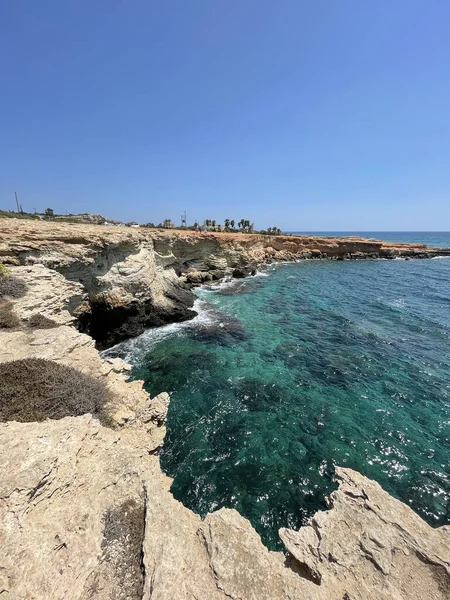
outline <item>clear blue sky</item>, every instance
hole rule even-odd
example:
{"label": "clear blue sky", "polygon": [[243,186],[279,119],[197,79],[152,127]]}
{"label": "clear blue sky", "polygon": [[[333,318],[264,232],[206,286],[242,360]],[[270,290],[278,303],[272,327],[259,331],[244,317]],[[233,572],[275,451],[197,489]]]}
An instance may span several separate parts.
{"label": "clear blue sky", "polygon": [[277,225],[286,230],[450,230],[450,2],[443,0],[167,0],[156,2],[148,0],[1,0],[0,5],[0,207],[13,209],[16,190],[25,209],[53,207],[57,212],[98,212],[115,219],[158,222],[168,216],[177,222],[186,208],[189,220],[248,218],[258,227]]}

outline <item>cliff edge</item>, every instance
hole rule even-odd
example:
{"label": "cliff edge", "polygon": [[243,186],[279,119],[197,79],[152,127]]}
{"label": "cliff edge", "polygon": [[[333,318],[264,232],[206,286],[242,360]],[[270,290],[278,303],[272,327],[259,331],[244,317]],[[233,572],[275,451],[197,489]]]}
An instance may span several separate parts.
{"label": "cliff edge", "polygon": [[[90,237],[63,241],[60,233],[41,228],[31,234],[21,230],[2,237],[1,252],[9,260],[11,274],[27,287],[21,297],[5,299],[14,318],[8,328],[0,329],[0,366],[13,360],[44,359],[75,369],[102,382],[109,391],[109,427],[89,413],[39,422],[0,422],[0,597],[17,600],[155,599],[160,600],[274,600],[281,599],[356,600],[445,599],[450,597],[450,526],[433,529],[404,504],[388,495],[378,484],[349,469],[335,469],[339,487],[328,499],[329,510],[316,513],[300,531],[279,530],[287,554],[268,551],[248,521],[234,510],[222,509],[202,519],[173,498],[170,492],[171,480],[161,472],[158,455],[163,442],[169,397],[163,393],[151,399],[139,381],[127,382],[128,365],[119,359],[102,360],[92,337],[73,327],[90,307],[92,290],[98,285],[109,291],[121,287],[129,295],[137,281],[135,259],[149,239],[140,237]],[[225,270],[235,269],[240,253],[233,240],[220,242],[221,252],[209,238],[196,238],[191,256],[197,268],[206,257]],[[156,258],[145,274],[146,300],[166,302],[165,266]],[[184,266],[177,275],[174,261],[184,260],[174,246],[192,243],[171,234],[165,242],[171,245],[169,282],[181,279],[182,289],[189,293]],[[134,251],[122,261],[117,261],[116,247],[131,241]],[[163,255],[157,236],[151,233],[151,242]],[[102,256],[109,268],[98,269],[98,256]],[[74,275],[80,267],[88,286]],[[155,291],[151,282],[158,278],[162,287]],[[242,265],[254,264],[257,258],[253,255]],[[228,264],[216,262],[226,255]]]}
{"label": "cliff edge", "polygon": [[95,339],[97,347],[102,349],[143,332],[147,328],[194,317],[192,286],[218,280],[224,277],[242,277],[254,273],[257,268],[273,262],[309,259],[326,260],[349,260],[404,257],[409,258],[427,258],[439,255],[450,255],[450,249],[435,249],[415,244],[395,244],[355,237],[341,238],[305,236],[274,236],[234,233],[200,233],[185,231],[138,229],[11,219],[0,219],[0,261],[6,264],[23,265],[41,264],[62,274],[66,279],[82,284],[87,296],[76,316],[78,328]]}

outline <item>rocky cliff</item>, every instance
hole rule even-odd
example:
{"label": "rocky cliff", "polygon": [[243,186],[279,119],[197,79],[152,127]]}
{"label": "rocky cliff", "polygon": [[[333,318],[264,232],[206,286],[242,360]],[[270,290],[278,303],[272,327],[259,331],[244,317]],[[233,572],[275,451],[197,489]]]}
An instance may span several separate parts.
{"label": "rocky cliff", "polygon": [[[442,599],[450,597],[450,526],[433,529],[406,506],[383,491],[379,485],[348,469],[335,469],[339,488],[328,499],[329,510],[317,513],[301,531],[279,530],[287,553],[268,552],[249,523],[234,510],[221,509],[202,520],[170,495],[171,480],[161,472],[158,455],[164,439],[168,397],[165,393],[150,399],[139,381],[127,382],[128,365],[118,359],[102,360],[91,337],[72,326],[86,307],[86,288],[76,278],[109,292],[120,283],[129,295],[140,278],[130,275],[128,259],[113,260],[97,275],[99,257],[108,255],[107,243],[126,244],[122,237],[92,239],[94,228],[88,236],[66,244],[60,239],[31,236],[17,231],[3,237],[1,250],[10,263],[28,263],[10,267],[12,276],[26,283],[26,294],[9,300],[16,320],[14,326],[0,331],[0,365],[16,359],[43,358],[77,369],[103,382],[113,395],[109,408],[112,426],[106,427],[90,414],[40,422],[0,422],[0,597],[17,600],[86,600],[90,599],[157,600],[297,600]],[[207,251],[200,256],[197,242],[170,234],[164,244],[194,244],[185,260],[177,250],[170,255],[169,282],[181,279],[176,273],[190,273],[185,263],[194,259],[197,271],[213,254],[215,262],[209,271],[237,268],[239,253],[233,240],[221,242],[206,240]],[[166,302],[165,267],[156,259],[144,274],[152,271],[161,286],[156,292],[148,280],[145,300]],[[136,269],[135,258],[148,238],[139,239],[139,251],[131,253],[133,274]],[[164,256],[156,235],[150,238],[160,257]],[[258,259],[254,253],[244,266]],[[216,262],[227,255],[227,264]],[[225,247],[220,255],[217,244]]]}
{"label": "rocky cliff", "polygon": [[83,284],[86,295],[85,302],[80,306],[76,315],[79,329],[96,339],[98,348],[103,348],[140,333],[146,328],[188,319],[195,315],[192,309],[194,298],[190,288],[195,285],[229,276],[241,277],[253,273],[257,267],[271,262],[313,258],[342,260],[405,257],[424,258],[444,254],[450,254],[450,250],[434,249],[422,245],[394,244],[360,238],[349,238],[278,236],[163,231],[10,219],[2,219],[0,223],[0,260],[7,264],[18,265],[41,264],[62,274],[66,279]]}

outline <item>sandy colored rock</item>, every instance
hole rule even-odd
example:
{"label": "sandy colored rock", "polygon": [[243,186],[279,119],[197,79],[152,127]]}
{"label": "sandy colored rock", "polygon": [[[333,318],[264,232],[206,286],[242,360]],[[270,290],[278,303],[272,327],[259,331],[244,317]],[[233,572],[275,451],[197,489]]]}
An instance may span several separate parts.
{"label": "sandy colored rock", "polygon": [[309,236],[275,236],[235,233],[198,233],[190,231],[158,230],[30,220],[0,219],[0,260],[13,265],[41,265],[56,270],[69,280],[82,284],[86,298],[77,315],[81,329],[93,336],[99,347],[105,348],[126,338],[138,335],[149,327],[185,320],[194,316],[193,305],[194,298],[190,290],[190,286],[232,275],[239,277],[255,271],[257,266],[276,261],[288,261],[312,258],[345,260],[362,258],[429,257],[439,254],[450,254],[450,249],[432,249],[420,244],[397,244],[355,237],[341,238]]}
{"label": "sandy colored rock", "polygon": [[407,598],[412,600],[450,598],[450,526],[433,529],[406,505],[393,498],[374,481],[369,480],[353,470],[336,467],[336,478],[339,483],[339,489],[332,493],[327,502],[331,510],[318,512],[312,518],[309,525],[295,531],[281,528],[280,536],[290,554],[298,563],[306,576],[322,586],[356,598],[399,599]]}
{"label": "sandy colored rock", "polygon": [[[0,597],[10,600],[399,600],[447,600],[450,596],[450,527],[432,528],[408,507],[391,497],[376,483],[349,469],[335,469],[340,488],[329,497],[329,511],[318,512],[301,531],[279,530],[288,554],[267,551],[251,524],[234,510],[224,508],[202,519],[175,500],[170,492],[171,480],[161,472],[158,455],[163,443],[169,396],[163,393],[151,398],[139,381],[128,381],[130,366],[120,359],[101,358],[91,337],[69,325],[85,307],[84,289],[91,293],[95,286],[115,300],[121,307],[121,297],[148,308],[149,297],[163,299],[178,275],[195,266],[195,271],[241,264],[243,244],[253,257],[300,251],[299,242],[284,239],[261,240],[256,236],[181,235],[131,231],[105,233],[104,228],[46,223],[37,226],[20,223],[21,234],[0,222],[3,233],[0,252],[12,262],[27,264],[11,268],[26,280],[30,291],[12,304],[20,324],[14,331],[0,331],[0,363],[23,358],[43,358],[71,366],[104,381],[114,396],[109,410],[116,423],[114,428],[106,428],[89,414],[38,423],[0,422]],[[51,329],[30,329],[26,322],[37,313],[53,319],[57,326]],[[132,248],[131,259],[124,255],[124,247]],[[308,252],[322,251],[311,242]],[[328,250],[340,241],[327,242]]]}
{"label": "sandy colored rock", "polygon": [[27,286],[27,292],[23,297],[15,301],[14,310],[20,319],[28,322],[33,315],[42,315],[60,325],[72,324],[75,319],[74,313],[80,308],[86,298],[86,292],[82,285],[68,280],[60,274],[41,265],[10,267],[11,274],[25,282]]}

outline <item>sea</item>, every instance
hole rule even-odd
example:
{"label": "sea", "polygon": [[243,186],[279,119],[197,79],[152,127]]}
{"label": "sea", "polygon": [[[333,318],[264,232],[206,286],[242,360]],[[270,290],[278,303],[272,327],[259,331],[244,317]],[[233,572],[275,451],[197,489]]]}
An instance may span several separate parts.
{"label": "sea", "polygon": [[[326,510],[324,498],[336,488],[333,478],[335,465],[350,467],[379,482],[391,494],[406,503],[433,527],[450,523],[450,257],[422,260],[317,261],[309,260],[272,266],[253,277],[197,288],[195,306],[199,315],[191,321],[152,329],[107,351],[133,363],[132,378],[141,379],[152,396],[167,390],[171,395],[164,449],[160,457],[163,470],[173,478],[172,492],[183,504],[202,516],[221,507],[235,508],[254,525],[268,549],[280,549],[279,527],[300,528],[316,510]],[[438,247],[450,247],[450,233],[410,232],[319,232],[323,235],[357,235],[390,241],[424,243]]]}

